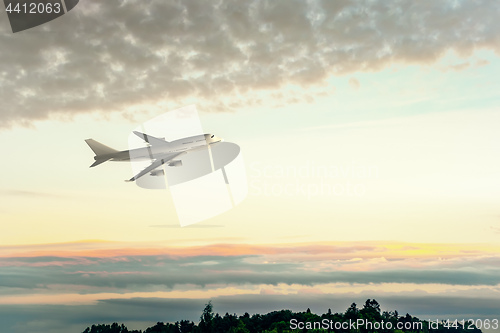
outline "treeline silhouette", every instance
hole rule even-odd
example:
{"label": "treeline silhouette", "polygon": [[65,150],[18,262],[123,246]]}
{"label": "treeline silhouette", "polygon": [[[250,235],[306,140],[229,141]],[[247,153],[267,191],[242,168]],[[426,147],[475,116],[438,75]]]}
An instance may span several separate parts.
{"label": "treeline silhouette", "polygon": [[[213,307],[211,301],[204,308],[198,324],[187,320],[183,320],[173,323],[167,323],[159,322],[155,325],[144,330],[130,330],[123,324],[114,323],[110,325],[103,324],[87,327],[82,333],[281,333],[298,332],[303,333],[324,332],[347,333],[369,333],[373,332],[388,333],[482,333],[479,329],[466,323],[465,327],[460,323],[428,322],[409,315],[400,316],[397,311],[381,311],[379,302],[368,299],[360,310],[354,302],[344,313],[332,313],[330,309],[324,314],[319,315],[312,313],[309,308],[304,312],[293,312],[289,310],[274,311],[266,314],[256,314],[251,316],[247,313],[241,316],[227,313],[223,316],[213,312]],[[354,323],[362,319],[365,324],[355,327]]]}

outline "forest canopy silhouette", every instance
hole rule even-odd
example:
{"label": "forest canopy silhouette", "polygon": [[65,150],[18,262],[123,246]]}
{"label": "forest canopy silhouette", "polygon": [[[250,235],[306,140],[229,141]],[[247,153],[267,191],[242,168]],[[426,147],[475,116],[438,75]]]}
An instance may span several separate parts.
{"label": "forest canopy silhouette", "polygon": [[332,313],[329,308],[325,314],[314,314],[309,308],[303,312],[294,312],[290,310],[273,311],[266,314],[258,314],[250,315],[246,313],[240,316],[227,313],[222,316],[214,312],[212,302],[208,302],[202,312],[199,323],[187,320],[183,320],[172,323],[159,322],[155,325],[144,330],[130,330],[123,324],[119,325],[118,323],[93,325],[85,329],[82,333],[278,333],[299,332],[303,333],[324,332],[347,333],[367,333],[371,332],[386,333],[418,333],[422,332],[449,333],[481,333],[482,331],[469,322],[431,321],[422,320],[409,314],[401,315],[396,311],[381,311],[380,304],[374,299],[368,299],[360,309],[355,302],[343,313]]}

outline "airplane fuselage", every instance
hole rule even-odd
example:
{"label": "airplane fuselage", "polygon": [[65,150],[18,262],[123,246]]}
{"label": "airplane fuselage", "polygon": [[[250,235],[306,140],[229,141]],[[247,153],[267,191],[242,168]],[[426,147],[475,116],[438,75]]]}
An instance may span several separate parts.
{"label": "airplane fuselage", "polygon": [[133,133],[150,145],[146,147],[122,151],[118,151],[92,139],[84,140],[95,153],[94,160],[96,161],[89,167],[94,167],[108,161],[132,161],[147,160],[151,163],[132,178],[126,181],[134,181],[148,174],[155,175],[159,174],[154,170],[166,165],[176,167],[182,166],[182,156],[192,151],[207,149],[212,145],[222,141],[222,139],[210,134],[205,134],[188,137],[169,142],[164,139],[145,134],[137,131],[133,131]]}
{"label": "airplane fuselage", "polygon": [[214,135],[206,134],[195,136],[184,138],[170,142],[166,142],[160,145],[152,145],[148,147],[116,152],[118,153],[109,154],[111,161],[130,161],[131,159],[136,160],[150,160],[158,156],[166,154],[172,154],[192,151],[206,149],[208,146],[223,141]]}

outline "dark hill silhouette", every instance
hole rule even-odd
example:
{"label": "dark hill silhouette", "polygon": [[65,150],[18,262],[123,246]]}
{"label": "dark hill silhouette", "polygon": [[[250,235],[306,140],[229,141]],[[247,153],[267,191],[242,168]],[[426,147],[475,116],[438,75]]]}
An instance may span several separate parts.
{"label": "dark hill silhouette", "polygon": [[[369,333],[373,332],[386,333],[479,333],[482,331],[467,323],[463,328],[461,323],[440,323],[421,320],[408,314],[400,316],[397,311],[381,312],[380,305],[375,299],[368,299],[362,308],[358,308],[354,302],[344,313],[332,313],[330,309],[324,314],[319,315],[312,313],[309,308],[303,312],[293,312],[289,310],[274,311],[266,314],[255,314],[251,316],[247,313],[240,316],[226,313],[223,317],[214,313],[211,301],[207,303],[203,310],[198,324],[188,320],[172,323],[159,322],[155,325],[144,330],[130,330],[122,324],[114,323],[110,325],[102,324],[86,328],[82,333],[283,333],[294,332],[307,333],[324,332],[347,333]],[[354,326],[361,321],[360,326]]]}

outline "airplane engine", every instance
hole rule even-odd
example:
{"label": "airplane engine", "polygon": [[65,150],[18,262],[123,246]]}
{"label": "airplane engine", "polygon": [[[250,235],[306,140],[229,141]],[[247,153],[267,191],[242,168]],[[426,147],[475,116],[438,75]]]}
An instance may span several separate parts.
{"label": "airplane engine", "polygon": [[168,166],[177,167],[183,166],[182,165],[182,161],[180,160],[176,160],[174,161],[170,161],[172,162],[168,163]]}
{"label": "airplane engine", "polygon": [[163,169],[159,170],[155,170],[150,173],[151,176],[161,176],[165,175],[165,173]]}

